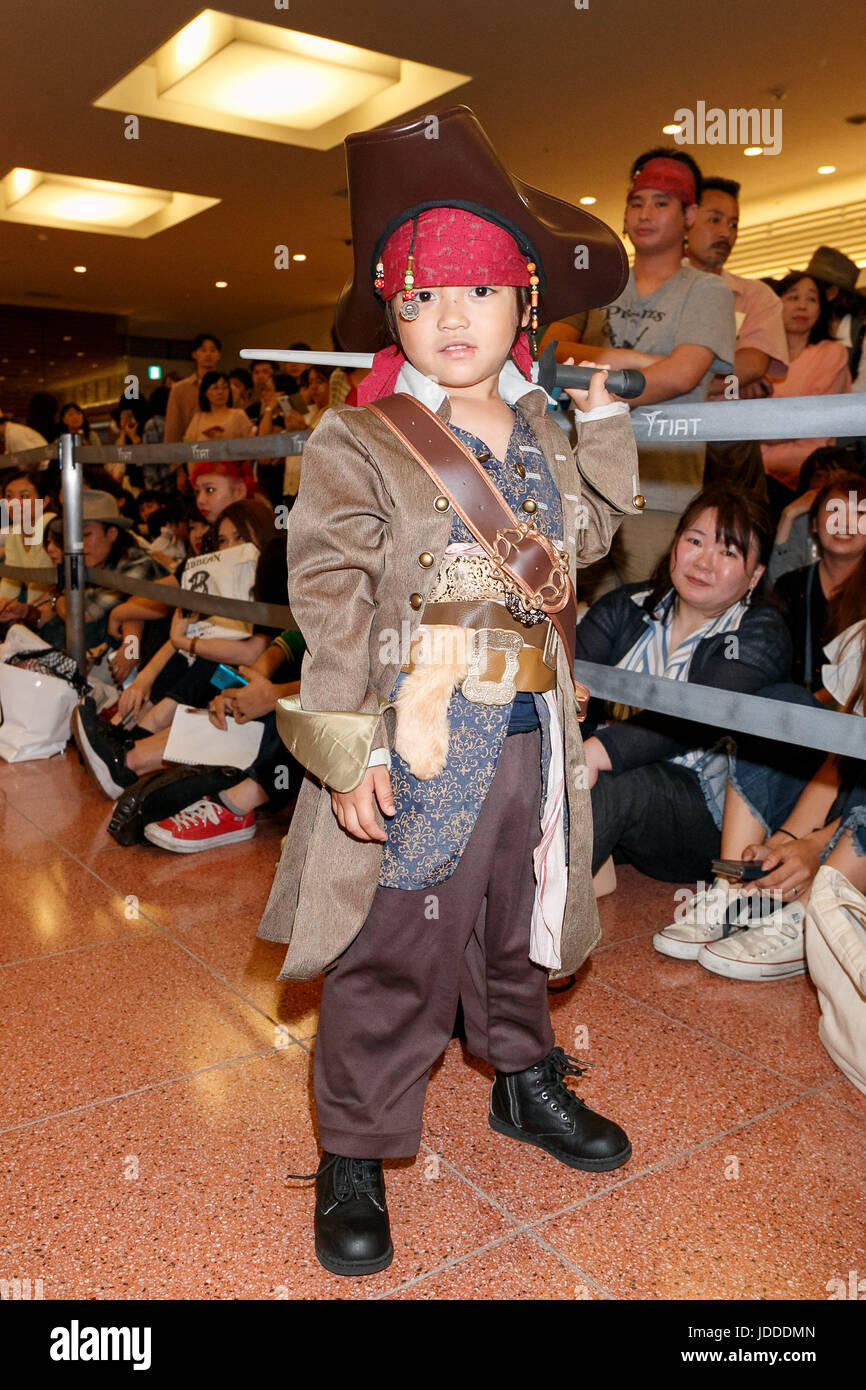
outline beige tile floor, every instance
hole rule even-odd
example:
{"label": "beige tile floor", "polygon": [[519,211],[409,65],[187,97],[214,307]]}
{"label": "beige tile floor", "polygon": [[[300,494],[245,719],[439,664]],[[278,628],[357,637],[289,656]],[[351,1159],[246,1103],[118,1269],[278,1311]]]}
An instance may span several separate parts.
{"label": "beige tile floor", "polygon": [[322,1271],[312,1250],[310,1189],[286,1183],[286,1173],[312,1170],[318,1161],[309,1092],[319,985],[277,983],[282,950],[254,938],[285,822],[264,817],[252,842],[192,857],[172,856],[150,846],[121,850],[105,832],[111,810],[70,752],[52,761],[0,768],[0,999],[3,1021],[0,1163],[8,1177],[0,1253],[0,1277],[42,1279],[45,1299],[370,1299],[827,1299],[827,1281],[866,1268],[866,1098],[841,1076],[818,1041],[816,994],[806,977],[770,985],[735,984],[654,953],[650,934],[672,917],[674,889],[620,868],[618,891],[601,903],[604,938],[574,989],[552,1001],[558,1043],[595,1063],[580,1091],[589,1104],[622,1122],[633,1140],[633,1159],[613,1174],[585,1175],[492,1133],[485,1123],[490,1072],[453,1041],[431,1079],[419,1158],[386,1165],[396,1254],[389,1270],[365,1280],[338,1279]]}

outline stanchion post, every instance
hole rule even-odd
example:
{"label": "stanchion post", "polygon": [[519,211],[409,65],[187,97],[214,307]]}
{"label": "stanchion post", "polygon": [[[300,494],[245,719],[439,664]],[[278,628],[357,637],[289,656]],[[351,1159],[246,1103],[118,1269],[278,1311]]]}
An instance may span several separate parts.
{"label": "stanchion post", "polygon": [[75,660],[81,675],[85,675],[84,563],[83,554],[82,481],[82,467],[76,460],[77,436],[68,433],[60,436],[58,446],[62,477],[63,511],[66,648]]}

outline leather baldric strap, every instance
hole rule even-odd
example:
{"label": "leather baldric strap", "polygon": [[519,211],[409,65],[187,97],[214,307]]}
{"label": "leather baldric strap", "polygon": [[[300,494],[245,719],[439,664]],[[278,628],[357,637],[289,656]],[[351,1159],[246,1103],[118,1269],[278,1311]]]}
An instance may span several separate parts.
{"label": "leather baldric strap", "polygon": [[[439,488],[491,559],[510,580],[528,606],[542,609],[550,618],[562,639],[572,672],[575,653],[577,614],[576,595],[569,576],[567,554],[559,551],[525,518],[519,519],[473,454],[460,442],[439,417],[410,394],[396,394],[365,406],[383,420]],[[590,692],[578,682],[573,683],[580,718],[584,717]]]}

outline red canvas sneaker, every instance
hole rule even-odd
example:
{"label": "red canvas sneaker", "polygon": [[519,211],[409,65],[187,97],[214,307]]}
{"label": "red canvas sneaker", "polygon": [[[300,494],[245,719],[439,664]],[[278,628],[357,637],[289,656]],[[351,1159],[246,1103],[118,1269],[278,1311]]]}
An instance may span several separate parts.
{"label": "red canvas sneaker", "polygon": [[236,815],[220,802],[209,797],[204,797],[178,813],[159,822],[152,822],[144,827],[144,836],[151,842],[170,851],[181,853],[192,853],[250,839],[256,834],[254,810],[243,816]]}

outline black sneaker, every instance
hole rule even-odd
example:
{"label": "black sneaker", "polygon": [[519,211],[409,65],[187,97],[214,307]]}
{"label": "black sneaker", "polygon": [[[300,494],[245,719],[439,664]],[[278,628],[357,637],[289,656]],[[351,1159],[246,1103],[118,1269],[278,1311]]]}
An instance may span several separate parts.
{"label": "black sneaker", "polygon": [[73,711],[72,731],[78,748],[87,769],[102,791],[114,801],[138,779],[138,774],[126,767],[126,752],[133,742],[125,736],[119,726],[111,726],[100,720],[92,697],[86,696]]}

